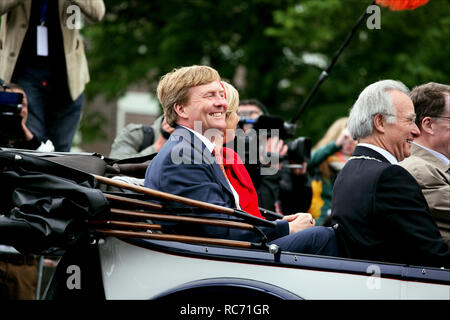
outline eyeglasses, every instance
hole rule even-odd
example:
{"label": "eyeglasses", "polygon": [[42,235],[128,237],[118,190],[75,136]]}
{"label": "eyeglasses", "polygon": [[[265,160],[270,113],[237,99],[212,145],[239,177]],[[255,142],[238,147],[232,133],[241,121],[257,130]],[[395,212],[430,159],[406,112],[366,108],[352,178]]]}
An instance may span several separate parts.
{"label": "eyeglasses", "polygon": [[442,118],[446,119],[450,121],[450,116],[432,116],[432,118]]}
{"label": "eyeglasses", "polygon": [[[416,115],[412,115],[408,117],[398,117],[397,115],[386,113],[378,113],[380,114],[391,117],[393,117],[405,120],[410,126],[414,125],[416,120]],[[375,116],[376,114],[372,115]]]}
{"label": "eyeglasses", "polygon": [[250,118],[257,117],[263,114],[262,113],[261,111],[256,111],[250,110],[252,111],[243,110],[239,110],[241,111],[237,111],[237,113],[239,117]]}
{"label": "eyeglasses", "polygon": [[450,116],[433,116],[430,118],[438,118],[447,119],[447,123],[450,129]]}

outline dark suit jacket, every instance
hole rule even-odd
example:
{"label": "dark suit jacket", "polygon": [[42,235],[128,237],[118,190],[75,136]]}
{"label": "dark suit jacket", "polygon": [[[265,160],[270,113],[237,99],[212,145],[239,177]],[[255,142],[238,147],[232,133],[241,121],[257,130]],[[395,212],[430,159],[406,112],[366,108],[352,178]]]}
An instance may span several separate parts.
{"label": "dark suit jacket", "polygon": [[338,224],[336,230],[340,252],[351,258],[363,259],[430,266],[450,266],[450,252],[449,245],[443,242],[436,224],[431,215],[426,201],[417,182],[405,169],[398,165],[392,165],[379,153],[369,148],[358,146],[352,156],[365,156],[380,160],[380,162],[372,159],[353,159],[348,161],[338,176],[334,185],[332,205],[332,224]]}
{"label": "dark suit jacket", "polygon": [[[220,167],[211,153],[202,142],[192,132],[178,125],[176,129],[172,134],[169,139],[151,162],[146,172],[145,187],[181,196],[230,208],[235,208],[236,206],[233,194],[225,177]],[[182,230],[191,234],[209,235],[222,238],[247,241],[260,242],[255,233],[249,231],[219,227],[196,227],[189,225]],[[270,241],[289,234],[289,227],[287,221],[277,221],[277,228],[261,227]],[[228,215],[216,213],[204,213],[209,216],[227,218],[232,220],[237,218]]]}

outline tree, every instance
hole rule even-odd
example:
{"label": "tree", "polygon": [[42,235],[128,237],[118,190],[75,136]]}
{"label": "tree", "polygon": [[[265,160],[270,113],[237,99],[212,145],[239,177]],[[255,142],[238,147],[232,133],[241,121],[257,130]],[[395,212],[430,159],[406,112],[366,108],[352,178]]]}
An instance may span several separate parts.
{"label": "tree", "polygon": [[[131,83],[146,82],[154,92],[159,77],[175,67],[196,64],[208,64],[217,69],[223,78],[230,79],[240,92],[241,98],[257,98],[266,104],[271,112],[290,120],[359,17],[371,2],[355,0],[302,0],[251,0],[247,1],[221,0],[214,1],[202,0],[179,1],[171,0],[136,1],[108,0],[106,18],[102,23],[85,29],[87,48],[92,80],[87,89],[89,98],[103,92],[111,98],[120,96]],[[448,46],[450,27],[450,9],[446,0],[431,0],[428,4],[413,11],[391,11],[381,8],[381,29],[368,29],[365,21],[340,57],[328,78],[319,89],[298,122],[298,134],[308,136],[317,141],[335,119],[346,114],[361,90],[370,83],[383,78],[399,79],[410,87],[429,81],[449,83]]]}

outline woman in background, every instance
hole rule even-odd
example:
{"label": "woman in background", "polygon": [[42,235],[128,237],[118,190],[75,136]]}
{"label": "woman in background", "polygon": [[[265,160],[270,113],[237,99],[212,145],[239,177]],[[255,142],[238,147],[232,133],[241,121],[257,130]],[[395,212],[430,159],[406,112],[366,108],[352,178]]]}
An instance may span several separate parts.
{"label": "woman in background", "polygon": [[331,212],[331,205],[333,185],[337,175],[353,152],[356,146],[356,141],[352,139],[347,129],[347,116],[337,120],[332,124],[323,137],[312,149],[311,159],[308,163],[308,172],[311,176],[312,196],[311,206],[308,210],[316,220],[317,225],[327,224],[327,218]]}

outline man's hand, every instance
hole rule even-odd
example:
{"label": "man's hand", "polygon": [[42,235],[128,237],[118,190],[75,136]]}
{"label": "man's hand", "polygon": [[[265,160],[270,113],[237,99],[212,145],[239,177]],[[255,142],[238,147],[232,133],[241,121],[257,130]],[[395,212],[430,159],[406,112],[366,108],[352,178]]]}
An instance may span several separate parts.
{"label": "man's hand", "polygon": [[287,144],[284,144],[284,141],[275,136],[274,136],[267,139],[266,152],[277,153],[282,157],[286,155],[287,154],[288,148]]}
{"label": "man's hand", "polygon": [[269,167],[269,166],[278,170],[281,169],[281,165],[280,158],[286,155],[288,150],[287,144],[284,144],[284,141],[276,136],[267,138],[266,143],[262,142],[260,150],[260,161],[264,166]]}
{"label": "man's hand", "polygon": [[289,230],[290,234],[315,226],[315,221],[310,213],[296,213],[296,214],[290,215],[283,217],[283,220],[287,220],[289,223]]}

